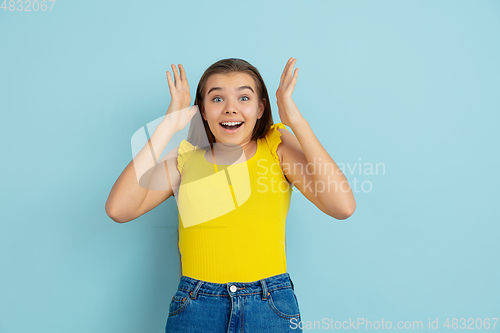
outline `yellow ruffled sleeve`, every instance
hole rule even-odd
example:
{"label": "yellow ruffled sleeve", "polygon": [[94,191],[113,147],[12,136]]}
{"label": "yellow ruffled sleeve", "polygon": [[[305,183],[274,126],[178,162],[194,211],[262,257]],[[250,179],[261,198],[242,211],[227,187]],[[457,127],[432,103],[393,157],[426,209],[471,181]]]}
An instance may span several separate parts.
{"label": "yellow ruffled sleeve", "polygon": [[179,145],[178,150],[177,164],[177,168],[180,174],[182,174],[182,170],[190,156],[190,152],[191,153],[198,147],[193,145],[189,142],[187,140],[183,140]]}
{"label": "yellow ruffled sleeve", "polygon": [[288,131],[284,124],[280,122],[280,123],[273,124],[266,135],[266,140],[270,149],[271,153],[279,165],[280,162],[277,153],[277,149],[280,143],[282,142],[281,137],[281,132],[277,129],[284,129]]}

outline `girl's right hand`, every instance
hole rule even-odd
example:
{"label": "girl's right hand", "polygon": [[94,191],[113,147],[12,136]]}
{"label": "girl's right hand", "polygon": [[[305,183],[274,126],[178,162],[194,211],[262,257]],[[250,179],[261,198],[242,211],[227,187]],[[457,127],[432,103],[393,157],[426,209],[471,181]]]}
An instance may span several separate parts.
{"label": "girl's right hand", "polygon": [[191,98],[186,75],[183,66],[179,63],[180,76],[176,67],[172,64],[171,66],[174,74],[175,84],[172,79],[171,75],[169,71],[166,72],[171,98],[171,102],[164,120],[166,125],[176,131],[176,132],[182,130],[191,120],[194,115],[198,110],[196,105],[190,108]]}

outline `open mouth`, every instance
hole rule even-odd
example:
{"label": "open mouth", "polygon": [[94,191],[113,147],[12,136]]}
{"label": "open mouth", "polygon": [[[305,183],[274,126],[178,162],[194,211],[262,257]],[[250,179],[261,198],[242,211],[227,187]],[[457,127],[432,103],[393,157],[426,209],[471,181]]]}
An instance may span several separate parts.
{"label": "open mouth", "polygon": [[220,123],[220,126],[224,128],[226,131],[227,132],[231,133],[234,132],[241,127],[244,123],[245,122],[223,122],[225,123]]}

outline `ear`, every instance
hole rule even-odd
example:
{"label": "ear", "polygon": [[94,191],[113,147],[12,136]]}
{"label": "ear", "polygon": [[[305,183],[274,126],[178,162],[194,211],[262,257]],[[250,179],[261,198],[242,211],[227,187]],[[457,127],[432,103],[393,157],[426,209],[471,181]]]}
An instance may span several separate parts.
{"label": "ear", "polygon": [[261,99],[264,101],[260,102],[259,109],[258,117],[256,118],[260,119],[262,116],[264,112],[266,103],[266,99],[265,98]]}
{"label": "ear", "polygon": [[204,109],[203,104],[202,106],[201,101],[198,101],[198,106],[202,115],[204,119],[205,121],[206,119]]}

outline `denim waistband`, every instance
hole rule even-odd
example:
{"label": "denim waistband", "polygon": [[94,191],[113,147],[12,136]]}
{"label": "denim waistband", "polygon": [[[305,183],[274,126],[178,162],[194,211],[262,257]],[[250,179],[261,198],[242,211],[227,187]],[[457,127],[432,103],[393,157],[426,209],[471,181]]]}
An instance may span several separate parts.
{"label": "denim waistband", "polygon": [[281,273],[283,274],[276,275],[263,279],[251,282],[240,282],[218,283],[209,282],[192,278],[188,276],[182,275],[178,287],[180,289],[188,292],[193,300],[199,294],[217,296],[239,296],[257,294],[262,294],[262,299],[267,299],[270,291],[289,287],[293,289],[293,284],[288,273]]}

